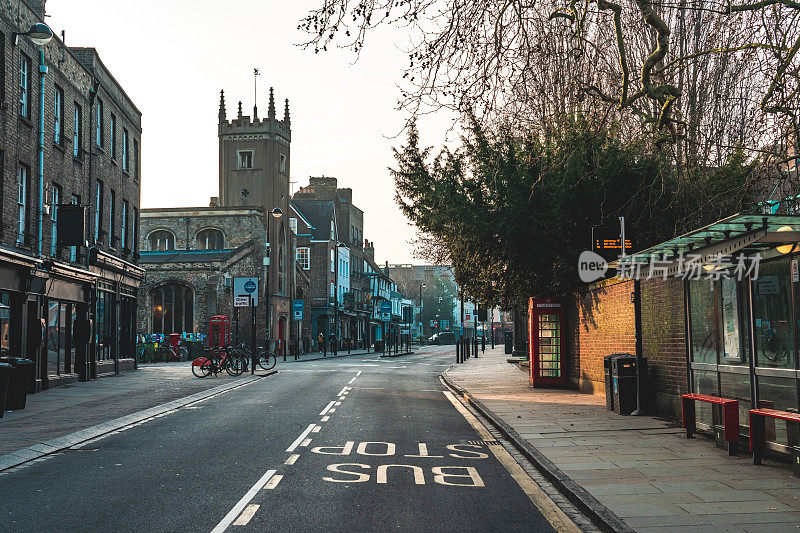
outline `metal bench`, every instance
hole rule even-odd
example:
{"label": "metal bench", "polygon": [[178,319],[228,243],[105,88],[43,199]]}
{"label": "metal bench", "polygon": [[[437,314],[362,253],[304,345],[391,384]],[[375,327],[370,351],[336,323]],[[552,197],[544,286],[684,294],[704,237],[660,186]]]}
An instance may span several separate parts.
{"label": "metal bench", "polygon": [[792,412],[764,408],[750,410],[750,448],[753,454],[753,464],[757,465],[761,464],[761,460],[766,448],[766,418],[778,419],[786,421],[787,425],[788,444],[792,450],[792,469],[795,475],[800,476],[800,414]]}
{"label": "metal bench", "polygon": [[695,400],[722,406],[724,433],[724,441],[728,442],[728,447],[729,455],[736,455],[737,447],[739,436],[739,418],[738,401],[709,395],[691,393],[682,395],[682,406],[683,424],[686,431],[687,438],[692,438],[696,430]]}

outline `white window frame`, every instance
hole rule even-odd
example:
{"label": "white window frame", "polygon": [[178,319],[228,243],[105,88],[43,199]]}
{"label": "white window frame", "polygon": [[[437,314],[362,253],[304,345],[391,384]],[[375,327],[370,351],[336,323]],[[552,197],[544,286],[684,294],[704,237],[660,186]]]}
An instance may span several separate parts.
{"label": "white window frame", "polygon": [[57,254],[57,228],[58,206],[61,194],[61,188],[55,184],[51,184],[51,212],[50,214],[52,222],[51,233],[51,255],[54,256]]}
{"label": "white window frame", "polygon": [[297,218],[292,217],[294,218],[290,218],[289,223],[290,228],[294,234],[297,234],[298,223]]}
{"label": "white window frame", "polygon": [[19,85],[20,89],[20,97],[19,101],[20,105],[19,112],[21,116],[27,119],[30,115],[30,81],[31,59],[21,53],[20,58],[20,65],[19,69],[20,75],[20,81]]}
{"label": "white window frame", "polygon": [[310,270],[310,247],[300,247],[296,249],[296,260],[301,269],[306,270]]}
{"label": "white window frame", "polygon": [[286,168],[287,158],[285,154],[284,153],[280,153],[280,171],[282,174],[286,174]]}
{"label": "white window frame", "polygon": [[25,240],[25,236],[27,209],[27,189],[28,171],[27,167],[18,164],[18,170],[17,174],[18,182],[18,197],[17,201],[18,209],[18,231],[17,242],[20,244],[24,244]]}
{"label": "white window frame", "polygon": [[[249,170],[254,168],[254,150],[238,150],[237,153],[237,168],[241,170]],[[249,154],[249,166],[244,166],[245,158],[243,157],[245,154]]]}
{"label": "white window frame", "polygon": [[55,87],[54,92],[54,135],[53,139],[55,144],[60,145],[62,144],[63,121],[63,92],[59,87]]}

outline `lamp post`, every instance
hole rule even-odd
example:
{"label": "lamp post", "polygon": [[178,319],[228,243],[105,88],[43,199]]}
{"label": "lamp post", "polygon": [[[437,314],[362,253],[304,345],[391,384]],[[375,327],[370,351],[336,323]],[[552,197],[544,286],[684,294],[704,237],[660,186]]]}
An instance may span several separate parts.
{"label": "lamp post", "polygon": [[420,344],[424,334],[423,310],[422,289],[427,287],[427,283],[422,282],[419,287],[419,294],[420,310],[419,314],[420,334]]}
{"label": "lamp post", "polygon": [[[267,219],[267,225],[266,229],[267,233],[267,265],[268,269],[265,278],[266,313],[267,337],[267,344],[266,348],[269,352],[269,343],[271,336],[271,313],[270,290],[270,277],[272,273],[272,264],[271,260],[272,250],[271,244],[270,221],[271,218],[279,219],[284,214],[278,206],[268,212]],[[255,339],[255,308],[253,308],[253,336]],[[253,356],[255,359],[255,343],[253,343]]]}

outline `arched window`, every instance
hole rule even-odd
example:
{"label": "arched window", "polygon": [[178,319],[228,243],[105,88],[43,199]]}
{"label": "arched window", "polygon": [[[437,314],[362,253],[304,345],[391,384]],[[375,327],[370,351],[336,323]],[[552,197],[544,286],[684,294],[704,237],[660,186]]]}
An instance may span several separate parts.
{"label": "arched window", "polygon": [[151,290],[150,297],[152,315],[152,333],[164,334],[190,332],[194,332],[193,309],[194,292],[192,288],[184,284],[172,282],[157,287]]}
{"label": "arched window", "polygon": [[175,238],[173,234],[166,230],[157,230],[150,233],[148,238],[150,246],[150,251],[166,251],[173,250],[175,245]]}
{"label": "arched window", "polygon": [[196,238],[197,244],[197,248],[203,250],[220,250],[224,248],[224,237],[223,232],[217,229],[210,228],[199,231]]}

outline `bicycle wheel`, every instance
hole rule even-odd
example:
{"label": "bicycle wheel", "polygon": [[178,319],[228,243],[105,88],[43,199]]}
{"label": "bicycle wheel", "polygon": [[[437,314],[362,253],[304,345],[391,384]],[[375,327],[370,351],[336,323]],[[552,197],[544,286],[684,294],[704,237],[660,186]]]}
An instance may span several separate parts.
{"label": "bicycle wheel", "polygon": [[237,376],[243,373],[244,369],[244,366],[241,360],[237,357],[228,357],[225,362],[225,369],[228,374],[232,376]]}
{"label": "bicycle wheel", "polygon": [[265,370],[269,370],[275,367],[277,361],[276,357],[273,353],[269,352],[260,352],[258,358],[258,363],[261,368]]}
{"label": "bicycle wheel", "polygon": [[206,359],[201,365],[192,365],[192,371],[195,376],[199,378],[203,378],[208,376],[212,373],[213,365],[212,361],[210,359]]}

